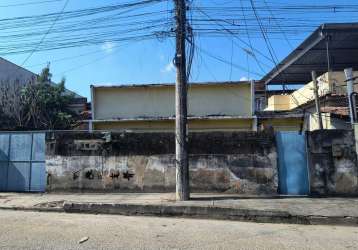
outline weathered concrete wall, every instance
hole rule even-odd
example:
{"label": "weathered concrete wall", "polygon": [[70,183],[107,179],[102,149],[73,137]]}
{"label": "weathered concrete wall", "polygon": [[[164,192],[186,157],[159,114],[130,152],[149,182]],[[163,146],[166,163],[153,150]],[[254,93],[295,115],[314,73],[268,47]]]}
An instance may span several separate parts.
{"label": "weathered concrete wall", "polygon": [[355,145],[354,134],[352,130],[325,130],[321,131],[308,132],[308,157],[310,169],[310,184],[311,194],[324,195],[358,195],[358,174],[357,157],[355,149]]}
{"label": "weathered concrete wall", "polygon": [[[162,192],[175,190],[175,153],[174,135],[170,133],[148,133],[144,134],[134,133],[114,133],[110,134],[100,133],[48,133],[46,137],[46,148],[47,191],[91,191],[124,192],[129,191]],[[277,166],[277,154],[273,135],[253,132],[225,133],[218,132],[216,133],[194,133],[190,135],[189,145],[190,157],[190,174],[192,191],[210,191],[233,192],[249,194],[276,194],[278,189]]]}

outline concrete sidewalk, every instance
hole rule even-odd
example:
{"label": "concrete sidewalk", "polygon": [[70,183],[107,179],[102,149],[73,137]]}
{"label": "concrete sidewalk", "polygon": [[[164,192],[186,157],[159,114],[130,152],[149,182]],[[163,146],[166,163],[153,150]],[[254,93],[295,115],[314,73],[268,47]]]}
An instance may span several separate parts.
{"label": "concrete sidewalk", "polygon": [[36,194],[0,193],[0,209],[28,210],[32,211],[75,212],[101,214],[139,215],[188,217],[222,219],[226,219],[258,222],[281,223],[314,224],[347,225],[351,225],[358,226],[358,198],[321,198],[283,197],[252,197],[235,195],[215,194],[192,194],[192,201],[180,202],[176,202],[174,193],[137,194],[133,193],[119,194],[98,194],[88,193],[84,194],[80,193],[76,194]]}

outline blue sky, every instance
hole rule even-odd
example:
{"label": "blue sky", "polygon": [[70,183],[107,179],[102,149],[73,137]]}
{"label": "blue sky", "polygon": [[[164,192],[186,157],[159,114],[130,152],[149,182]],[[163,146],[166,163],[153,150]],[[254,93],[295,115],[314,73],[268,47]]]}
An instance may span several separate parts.
{"label": "blue sky", "polygon": [[[40,72],[47,62],[51,62],[51,70],[54,76],[53,80],[58,81],[63,77],[67,79],[66,87],[84,96],[90,97],[90,84],[104,85],[113,84],[142,83],[159,83],[175,81],[175,70],[171,63],[174,53],[174,40],[168,38],[126,43],[119,43],[106,41],[101,44],[89,46],[43,52],[35,52],[23,67],[37,73]],[[210,53],[211,57],[197,50],[193,65],[191,81],[204,81],[237,80],[248,78],[259,79],[264,73],[252,55],[245,49],[247,46],[229,34],[222,37],[209,37],[198,34],[196,38],[196,45],[206,51]],[[341,22],[358,20],[357,12],[348,13],[329,13],[324,16],[320,13],[316,14],[312,11],[306,15],[302,13],[286,14],[280,11],[275,13],[275,9],[269,12],[263,8],[258,11],[259,16],[266,16],[270,15],[283,18],[271,23],[279,28],[281,20],[287,19],[293,21],[298,20],[297,26],[305,19],[312,20],[312,27],[321,22]],[[1,19],[6,18],[30,15],[36,15],[60,11],[66,0],[55,2],[21,6],[3,7],[7,5],[38,1],[40,0],[0,0],[0,7]],[[288,43],[283,33],[274,35],[270,40],[276,56],[280,60],[284,57],[306,37],[311,32],[300,32],[293,34],[296,28],[292,26],[292,34],[287,34],[290,39]],[[71,0],[65,10],[73,10],[124,2],[120,0]],[[356,4],[356,0],[338,1],[308,1],[304,0],[296,1],[271,0],[267,3],[273,6],[278,6],[284,4],[318,4]],[[201,7],[212,7],[238,5],[238,1],[217,0],[213,1],[205,0],[194,0],[194,6]],[[263,38],[258,31],[250,37],[250,41],[256,50],[269,57],[269,53]],[[17,64],[21,64],[29,53],[13,55],[1,56]],[[264,72],[268,71],[275,65],[262,57],[258,59],[263,63]],[[172,9],[171,4],[163,3],[155,8]],[[246,32],[237,35],[244,41],[249,42]],[[248,0],[243,0],[244,6],[249,6]],[[263,6],[261,1],[254,1],[259,6]],[[226,64],[212,56],[224,59]],[[67,57],[72,59],[55,61]],[[239,67],[229,66],[231,62]],[[51,39],[50,33],[45,39]],[[256,75],[251,72],[257,72],[261,75]],[[248,11],[247,19],[251,15]],[[287,26],[281,29],[287,30]],[[47,23],[49,28],[51,23]]]}

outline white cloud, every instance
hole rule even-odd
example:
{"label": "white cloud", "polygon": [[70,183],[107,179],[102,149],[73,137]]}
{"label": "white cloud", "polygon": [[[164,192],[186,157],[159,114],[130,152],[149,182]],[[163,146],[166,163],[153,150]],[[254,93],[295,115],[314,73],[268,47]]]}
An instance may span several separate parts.
{"label": "white cloud", "polygon": [[171,62],[167,64],[161,71],[163,73],[170,73],[175,72],[175,64],[174,66],[173,62]]}
{"label": "white cloud", "polygon": [[249,81],[250,79],[244,76],[245,77],[241,77],[240,80],[241,81]]}
{"label": "white cloud", "polygon": [[101,49],[107,53],[112,53],[114,49],[115,45],[116,44],[112,42],[108,42],[108,41],[104,43],[103,43],[101,47]]}

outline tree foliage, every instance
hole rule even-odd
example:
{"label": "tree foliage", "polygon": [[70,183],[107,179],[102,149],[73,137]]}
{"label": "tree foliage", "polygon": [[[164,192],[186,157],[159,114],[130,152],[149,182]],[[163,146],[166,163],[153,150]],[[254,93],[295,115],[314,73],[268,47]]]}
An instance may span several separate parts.
{"label": "tree foliage", "polygon": [[30,82],[26,84],[17,83],[17,84],[7,82],[1,84],[0,92],[2,96],[0,103],[0,128],[2,124],[2,129],[25,130],[71,129],[76,122],[77,116],[69,109],[69,105],[73,102],[74,96],[66,92],[64,79],[58,84],[53,84],[51,81],[52,74],[51,76],[49,65],[41,71],[41,73],[34,82]]}
{"label": "tree foliage", "polygon": [[21,94],[22,89],[24,85],[17,80],[13,81],[8,80],[0,82],[0,129],[5,130],[18,130],[22,128],[26,127],[26,115],[23,100]]}

